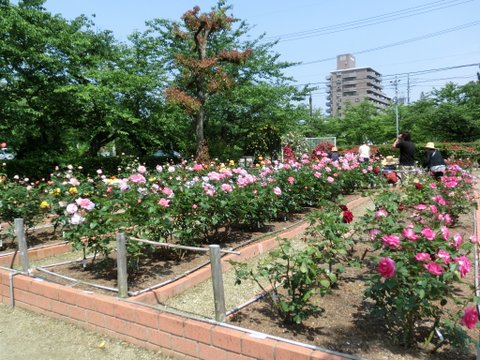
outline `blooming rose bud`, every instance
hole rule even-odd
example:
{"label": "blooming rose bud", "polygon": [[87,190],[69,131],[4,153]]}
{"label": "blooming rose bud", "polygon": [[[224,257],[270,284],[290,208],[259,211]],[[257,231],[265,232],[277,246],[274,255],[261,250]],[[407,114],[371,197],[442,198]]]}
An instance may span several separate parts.
{"label": "blooming rose bud", "polygon": [[395,275],[396,269],[395,261],[389,257],[385,257],[380,260],[380,261],[377,266],[377,270],[381,275],[382,277],[389,278],[393,277]]}

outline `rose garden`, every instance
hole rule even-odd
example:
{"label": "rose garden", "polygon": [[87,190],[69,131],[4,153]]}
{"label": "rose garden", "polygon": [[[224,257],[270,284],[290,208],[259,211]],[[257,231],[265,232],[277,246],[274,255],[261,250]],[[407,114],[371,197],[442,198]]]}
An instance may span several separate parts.
{"label": "rose garden", "polygon": [[[345,270],[365,269],[365,299],[369,304],[369,317],[380,320],[389,340],[407,349],[417,349],[419,354],[440,353],[455,357],[458,351],[468,352],[475,340],[478,315],[473,277],[477,239],[475,227],[464,228],[461,220],[476,208],[475,182],[471,173],[454,164],[449,164],[447,173],[438,182],[428,175],[416,173],[399,187],[392,188],[381,175],[379,162],[358,163],[356,155],[346,150],[340,161],[332,162],[324,152],[318,151],[313,155],[304,155],[295,162],[262,161],[254,167],[241,167],[232,162],[225,164],[184,163],[147,168],[132,159],[113,176],[98,169],[96,176],[85,176],[72,166],[54,171],[48,181],[32,181],[18,177],[4,179],[1,184],[1,219],[3,223],[2,241],[5,254],[14,247],[13,220],[20,217],[24,220],[29,238],[41,224],[50,223],[49,238],[63,238],[82,256],[71,263],[81,272],[93,272],[96,278],[104,276],[116,256],[115,237],[121,231],[127,238],[139,238],[161,243],[197,247],[217,243],[228,249],[228,239],[235,231],[254,232],[273,222],[283,222],[294,216],[304,219],[306,229],[295,239],[278,239],[271,254],[252,267],[246,262],[230,261],[235,270],[237,284],[249,279],[260,285],[272,312],[288,328],[294,329],[311,317],[321,314],[323,297],[342,290]],[[128,240],[127,245],[128,273],[134,278],[148,257],[155,254],[152,245]],[[348,207],[346,199],[354,194],[373,200],[373,208],[357,219]],[[191,259],[183,248],[172,248],[155,255],[188,263]],[[33,271],[32,277],[46,277],[41,272]],[[3,298],[6,303],[8,291],[4,288]],[[235,293],[235,285],[227,289]],[[93,286],[89,291],[99,291]]]}
{"label": "rose garden", "polygon": [[[232,6],[222,0],[205,13],[197,5],[184,13],[178,21],[160,18],[147,20],[143,31],[134,31],[122,42],[111,31],[98,29],[92,17],[82,15],[70,20],[46,10],[46,0],[0,1],[0,21],[3,33],[0,44],[0,303],[43,314],[177,358],[229,359],[473,359],[479,350],[478,198],[476,177],[480,150],[480,80],[460,85],[448,83],[407,104],[392,103],[381,111],[369,100],[344,105],[340,116],[328,116],[312,106],[312,96],[323,82],[297,84],[287,69],[306,64],[281,60],[286,54],[276,53],[277,41],[265,34],[252,37],[250,24],[229,14]],[[400,130],[413,134],[418,166],[433,142],[448,164],[444,175],[435,177],[420,169],[388,172],[383,161],[399,154],[392,141]],[[359,143],[371,150],[360,160]]]}

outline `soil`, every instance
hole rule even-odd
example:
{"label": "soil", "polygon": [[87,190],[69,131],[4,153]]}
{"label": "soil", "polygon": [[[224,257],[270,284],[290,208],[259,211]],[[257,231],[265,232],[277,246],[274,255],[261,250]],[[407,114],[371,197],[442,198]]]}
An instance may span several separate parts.
{"label": "soil", "polygon": [[[265,298],[248,306],[231,316],[230,321],[236,325],[264,333],[314,345],[322,348],[355,355],[370,360],[398,359],[407,360],[421,359],[426,360],[451,360],[476,359],[474,347],[460,351],[455,351],[446,346],[439,349],[436,353],[432,354],[419,348],[408,350],[394,343],[382,321],[369,315],[369,309],[374,305],[364,299],[365,283],[367,272],[367,265],[360,268],[347,268],[338,287],[329,294],[322,298],[313,299],[321,309],[320,313],[310,318],[301,325],[286,325],[279,318],[278,314],[272,310]],[[453,231],[466,235],[467,239],[472,233],[473,228],[472,215],[468,214],[461,217]],[[479,338],[480,333],[478,330],[468,332],[474,341]],[[365,247],[358,243],[357,255],[362,255]],[[473,283],[473,271],[465,281]]]}
{"label": "soil", "polygon": [[[31,229],[26,232],[27,246],[28,248],[32,248],[51,245],[59,243],[64,242],[60,235],[58,230],[54,231],[53,227],[48,224],[43,224],[37,228]],[[2,254],[14,252],[17,248],[17,242],[15,241],[15,237],[8,234],[10,230],[10,225],[6,224],[2,224],[0,234],[0,255]]]}
{"label": "soil", "polygon": [[[128,275],[129,292],[134,292],[146,289],[176,278],[199,267],[209,264],[209,253],[205,252],[181,251],[157,247],[147,249],[136,265],[131,268]],[[100,256],[82,261],[73,261],[69,263],[52,266],[47,265],[63,262],[63,258],[52,258],[50,262],[42,260],[39,265],[51,272],[77,280],[73,285],[78,288],[105,294],[111,295],[115,292],[105,289],[94,287],[88,284],[93,284],[113,289],[117,288],[116,252],[112,252],[107,258]],[[265,224],[262,228],[254,230],[242,227],[235,227],[228,230],[222,229],[210,239],[209,243],[220,244],[222,249],[236,249],[256,241],[260,241],[265,237],[297,224],[303,220],[308,209],[303,213],[293,214],[285,221],[278,221]],[[72,286],[72,281],[36,270],[35,275],[62,284]],[[80,254],[78,252],[73,258],[78,259]],[[38,266],[37,262],[32,265]]]}

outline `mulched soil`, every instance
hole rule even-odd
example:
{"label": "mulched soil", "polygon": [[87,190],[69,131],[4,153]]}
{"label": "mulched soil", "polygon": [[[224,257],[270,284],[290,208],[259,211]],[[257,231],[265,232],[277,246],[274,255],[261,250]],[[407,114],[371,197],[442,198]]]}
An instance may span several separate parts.
{"label": "mulched soil", "polygon": [[[200,266],[209,264],[209,252],[198,252],[182,251],[163,248],[150,248],[142,257],[134,271],[130,271],[128,276],[129,291],[133,292],[149,288],[169,280],[174,279]],[[74,283],[73,286],[90,291],[111,295],[111,291],[88,286],[85,282],[111,288],[117,288],[116,252],[112,252],[107,259],[97,255],[96,259],[91,258],[84,261],[79,261],[60,265],[44,267],[49,271],[81,281],[83,283]],[[264,237],[296,224],[304,218],[305,213],[292,214],[287,221],[280,221],[268,223],[261,229],[253,230],[239,227],[233,228],[227,232],[223,228],[216,234],[215,238],[210,239],[211,244],[220,244],[222,249],[237,248],[256,241],[260,241]],[[72,282],[43,272],[37,272],[36,275],[61,284],[72,286]]]}

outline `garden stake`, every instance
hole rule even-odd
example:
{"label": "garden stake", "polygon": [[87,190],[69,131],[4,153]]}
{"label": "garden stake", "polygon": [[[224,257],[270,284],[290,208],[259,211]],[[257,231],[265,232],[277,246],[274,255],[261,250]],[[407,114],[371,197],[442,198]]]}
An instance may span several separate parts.
{"label": "garden stake", "polygon": [[30,268],[28,256],[28,250],[25,235],[24,220],[21,218],[14,219],[15,228],[15,232],[17,240],[20,253],[20,258],[23,271],[24,272],[30,275]]}
{"label": "garden stake", "polygon": [[121,233],[116,235],[117,245],[117,272],[118,292],[118,296],[122,298],[128,297],[128,283],[127,262],[126,239],[125,234]]}
{"label": "garden stake", "polygon": [[212,281],[214,294],[215,314],[215,320],[221,322],[225,322],[226,312],[224,290],[222,271],[220,251],[220,245],[209,245],[212,276]]}

